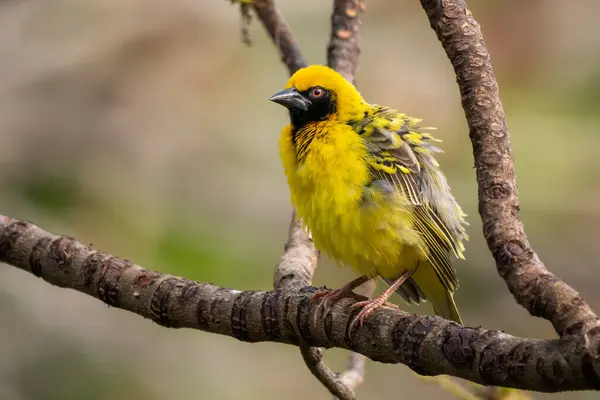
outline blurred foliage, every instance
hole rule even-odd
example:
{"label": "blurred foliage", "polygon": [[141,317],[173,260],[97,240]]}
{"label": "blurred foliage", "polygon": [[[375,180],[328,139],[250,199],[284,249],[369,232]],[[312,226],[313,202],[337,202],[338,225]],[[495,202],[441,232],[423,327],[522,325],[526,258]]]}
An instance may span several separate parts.
{"label": "blurred foliage", "polygon": [[[119,372],[119,368],[102,369],[90,362],[87,357],[71,347],[54,343],[51,350],[34,360],[17,366],[14,372],[15,376],[14,385],[22,394],[24,398],[41,399],[86,399],[93,400],[138,398],[151,399],[156,398],[152,393],[145,390],[142,383],[137,381],[125,370]],[[60,368],[55,367],[60,364]]]}
{"label": "blurred foliage", "polygon": [[32,204],[32,206],[59,218],[82,202],[82,198],[80,188],[76,182],[69,178],[69,174],[67,170],[66,172],[56,174],[44,175],[40,174],[20,176],[19,179],[6,186],[23,196],[24,200]]}
{"label": "blurred foliage", "polygon": [[[101,249],[158,270],[239,289],[270,289],[273,266],[279,261],[289,220],[288,192],[277,155],[277,139],[287,114],[266,100],[284,85],[287,76],[271,43],[257,23],[251,25],[252,48],[240,44],[238,8],[225,1],[205,2],[144,0],[33,0],[0,2],[0,201],[2,213],[34,221],[52,232],[68,234]],[[243,344],[232,339],[188,331],[167,330],[73,292],[55,288],[18,271],[2,269],[0,281],[0,399],[140,399],[327,398],[327,394],[305,368],[295,347],[269,344]],[[599,306],[596,241],[600,217],[597,134],[600,118],[600,41],[595,29],[600,4],[594,0],[577,0],[570,8],[557,0],[472,0],[471,4],[485,34],[506,108],[518,173],[522,216],[533,245],[550,268],[579,290],[593,306]],[[471,222],[467,260],[458,264],[461,282],[457,297],[465,322],[532,337],[554,337],[548,323],[531,317],[514,302],[498,275],[480,232],[472,154],[453,72],[418,3],[370,0],[361,26],[363,47],[357,79],[359,88],[370,101],[393,106],[438,127],[446,154],[439,160]],[[329,31],[330,3],[312,0],[305,2],[279,2],[308,60],[323,63]],[[369,363],[367,381],[358,391],[359,398],[395,398],[417,392],[420,398],[453,398],[438,385],[425,385],[404,367]],[[339,287],[352,276],[323,258],[314,284]],[[326,357],[338,369],[347,363],[345,351],[330,351]],[[565,393],[554,398],[591,399],[594,393]],[[409,310],[429,313],[428,304]]]}

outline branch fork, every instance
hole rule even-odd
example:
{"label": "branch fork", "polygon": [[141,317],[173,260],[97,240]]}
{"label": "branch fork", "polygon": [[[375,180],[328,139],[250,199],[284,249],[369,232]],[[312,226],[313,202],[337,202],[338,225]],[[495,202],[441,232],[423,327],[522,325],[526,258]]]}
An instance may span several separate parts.
{"label": "branch fork", "polygon": [[[508,387],[545,392],[600,390],[600,320],[578,293],[548,270],[530,246],[518,214],[519,205],[514,164],[506,120],[489,56],[479,26],[463,0],[420,0],[421,4],[455,71],[472,144],[478,184],[479,209],[483,224],[483,233],[496,264],[497,270],[517,302],[531,313],[552,323],[558,338],[550,340],[518,338],[499,331],[465,327],[435,316],[420,316],[389,308],[378,309],[366,318],[363,326],[351,329],[354,299],[343,299],[335,303],[329,313],[314,318],[316,307],[309,301],[318,289],[310,287],[319,256],[310,237],[293,214],[284,254],[274,272],[274,290],[244,292],[150,271],[128,261],[91,249],[69,237],[54,235],[30,223],[0,215],[0,261],[24,270],[56,286],[73,289],[97,298],[107,304],[133,312],[166,327],[195,329],[225,335],[249,342],[268,341],[299,346],[304,360],[311,372],[339,399],[354,399],[356,389],[364,379],[366,358],[387,363],[402,363],[423,376],[452,375],[486,386]],[[359,18],[365,4],[358,0],[333,0],[331,39],[327,48],[328,64],[353,83],[360,49]],[[282,60],[291,74],[306,64],[290,29],[272,0],[243,0],[246,22],[248,8],[252,9],[279,50]],[[322,347],[351,349],[349,368],[340,374],[333,373],[322,361]],[[508,389],[487,388],[476,393],[481,398],[503,398]],[[373,280],[360,287],[362,295],[371,296],[376,285]],[[455,393],[456,385],[445,379],[442,383]],[[465,399],[476,395],[466,391]]]}

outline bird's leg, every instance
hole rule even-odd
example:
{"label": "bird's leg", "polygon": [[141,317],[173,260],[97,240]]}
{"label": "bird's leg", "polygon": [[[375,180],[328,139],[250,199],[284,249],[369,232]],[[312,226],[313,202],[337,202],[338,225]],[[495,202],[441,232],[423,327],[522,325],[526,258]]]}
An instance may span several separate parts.
{"label": "bird's leg", "polygon": [[352,305],[351,308],[357,308],[362,307],[362,310],[355,316],[350,325],[349,332],[351,332],[357,323],[361,326],[366,318],[375,310],[380,307],[385,306],[396,308],[398,307],[396,305],[387,301],[391,296],[416,270],[409,270],[405,272],[397,279],[384,291],[379,295],[373,299],[360,301]]}
{"label": "bird's leg", "polygon": [[373,279],[363,275],[349,282],[339,289],[318,292],[313,295],[310,301],[312,302],[320,300],[321,301],[315,313],[315,321],[320,314],[321,313],[327,313],[330,309],[332,303],[347,297],[351,297],[361,301],[367,299],[366,297],[354,293],[353,290],[371,279]]}
{"label": "bird's leg", "polygon": [[346,297],[360,297],[363,301],[364,297],[353,292],[354,289],[365,283],[371,279],[373,279],[363,275],[345,284],[342,288],[326,291],[317,292],[312,296],[311,301],[315,301],[319,299],[324,302],[329,301],[333,301],[334,302]]}

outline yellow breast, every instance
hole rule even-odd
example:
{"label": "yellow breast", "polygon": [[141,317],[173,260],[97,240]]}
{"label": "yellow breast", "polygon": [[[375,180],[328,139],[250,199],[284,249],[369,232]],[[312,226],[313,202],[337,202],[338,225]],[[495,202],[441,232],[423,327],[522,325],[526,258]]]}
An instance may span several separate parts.
{"label": "yellow breast", "polygon": [[413,266],[424,257],[420,236],[412,228],[410,204],[398,193],[385,193],[369,186],[371,179],[368,162],[370,155],[362,139],[347,125],[326,120],[308,125],[296,133],[294,141],[291,125],[283,130],[280,140],[280,153],[291,193],[292,204],[312,234],[317,247],[342,264],[351,266],[357,273],[372,276],[378,275],[392,279]]}

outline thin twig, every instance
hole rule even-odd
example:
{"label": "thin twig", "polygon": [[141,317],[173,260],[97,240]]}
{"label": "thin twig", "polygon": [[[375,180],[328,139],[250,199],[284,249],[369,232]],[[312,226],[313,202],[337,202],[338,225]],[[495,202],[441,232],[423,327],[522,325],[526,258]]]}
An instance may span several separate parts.
{"label": "thin twig", "polygon": [[[286,246],[286,250],[282,260],[275,269],[274,287],[279,288],[293,284],[303,286],[310,285],[317,265],[318,253],[306,231],[302,227],[301,222],[297,220],[294,211],[292,215],[288,242]],[[282,62],[287,66],[290,75],[300,68],[306,66],[306,62],[296,42],[288,25],[272,0],[255,0],[252,4],[258,17],[279,50]],[[352,400],[354,396],[351,388],[346,388],[342,382],[337,379],[337,375],[322,361],[322,350],[318,348],[312,348],[301,341],[299,345],[304,360],[308,368],[327,389],[342,400]],[[295,257],[299,262],[286,262],[289,257]],[[291,246],[292,242],[296,244],[292,250]],[[300,257],[295,253],[300,253]]]}
{"label": "thin twig", "polygon": [[322,359],[323,355],[323,349],[316,347],[312,347],[306,343],[300,344],[300,350],[305,363],[313,375],[333,394],[335,399],[348,400],[352,400],[356,399],[353,388],[348,385],[335,373],[326,365]]}
{"label": "thin twig", "polygon": [[[339,72],[350,82],[354,82],[356,69],[360,52],[360,42],[359,29],[360,21],[358,17],[360,8],[359,0],[334,0],[331,21],[331,35],[327,50],[328,65]],[[301,350],[305,361],[316,361],[316,364],[307,364],[312,373],[334,395],[334,399],[343,400],[356,398],[355,389],[362,383],[366,369],[364,356],[351,352],[349,366],[347,370],[338,375],[333,373],[322,360],[322,350],[317,348],[306,348],[301,344]],[[376,286],[374,280],[366,283],[360,288],[368,298],[372,295]]]}
{"label": "thin twig", "polygon": [[281,258],[274,271],[274,280],[273,284],[275,289],[283,289],[293,285],[298,285],[302,287],[311,285],[313,276],[317,266],[319,254],[309,234],[303,229],[301,221],[297,219],[295,211],[292,211],[291,221],[290,224],[288,238],[284,248],[284,253]]}
{"label": "thin twig", "polygon": [[[359,3],[353,0],[347,1],[335,0],[332,18],[332,35],[328,50],[329,65],[341,72],[347,79],[353,80],[359,53],[358,18]],[[257,15],[280,52],[282,62],[287,66],[290,74],[305,66],[306,62],[299,49],[288,25],[272,0],[259,0],[252,3]],[[342,374],[344,381],[340,381],[337,376],[322,360],[322,350],[317,348],[308,348],[304,343],[300,343],[301,352],[309,369],[317,379],[327,387],[330,392],[342,400],[354,398],[353,388],[359,385],[363,378],[357,378],[357,371],[364,371],[364,357],[351,354],[351,360],[355,360],[348,371]],[[297,274],[301,274],[299,282],[306,285],[310,285],[316,268],[316,259],[314,264],[306,263],[298,265],[294,264],[283,264],[291,267],[282,271],[281,264],[275,269],[275,288],[281,287],[282,278],[293,283]],[[306,235],[299,222],[295,222],[294,215],[290,231],[290,238],[294,235],[299,236]],[[314,247],[308,251],[304,248],[299,250],[308,254],[315,251]],[[354,387],[342,387],[345,381],[352,383]]]}
{"label": "thin twig", "polygon": [[328,65],[344,76],[347,80],[354,83],[358,60],[360,53],[360,42],[359,27],[361,23],[359,18],[359,14],[362,10],[364,4],[359,0],[334,0],[333,5],[333,10],[331,18],[331,32],[329,44],[327,50]]}
{"label": "thin twig", "polygon": [[273,0],[252,0],[252,6],[262,24],[265,28],[276,46],[279,50],[282,62],[287,66],[290,75],[299,69],[305,67],[307,64],[292,34],[289,26],[277,8]]}

